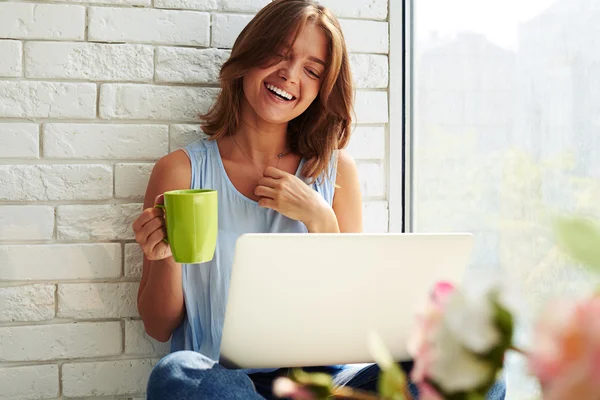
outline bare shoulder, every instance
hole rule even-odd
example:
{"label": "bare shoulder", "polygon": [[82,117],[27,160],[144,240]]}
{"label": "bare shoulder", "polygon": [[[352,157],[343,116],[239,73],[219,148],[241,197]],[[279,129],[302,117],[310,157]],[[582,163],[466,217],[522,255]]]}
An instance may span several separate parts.
{"label": "bare shoulder", "polygon": [[153,206],[155,197],[167,191],[172,190],[189,189],[191,181],[191,164],[187,154],[182,150],[178,150],[163,157],[157,162],[153,168],[147,188],[145,197],[144,206],[149,207]]}
{"label": "bare shoulder", "polygon": [[346,150],[339,150],[337,157],[337,163],[336,186],[333,203],[333,208],[338,220],[340,232],[347,233],[362,232],[362,198],[356,163]]}
{"label": "bare shoulder", "polygon": [[337,171],[336,184],[341,187],[345,185],[346,186],[354,184],[352,183],[357,183],[358,177],[358,173],[356,163],[352,156],[344,149],[338,151],[337,156]]}

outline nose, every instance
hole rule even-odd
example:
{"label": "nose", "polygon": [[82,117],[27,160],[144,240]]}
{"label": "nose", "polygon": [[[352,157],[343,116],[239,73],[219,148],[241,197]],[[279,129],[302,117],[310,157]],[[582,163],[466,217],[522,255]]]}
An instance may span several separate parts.
{"label": "nose", "polygon": [[291,60],[287,60],[282,63],[281,67],[278,72],[278,75],[287,82],[291,84],[295,84],[298,83],[299,77],[300,63]]}

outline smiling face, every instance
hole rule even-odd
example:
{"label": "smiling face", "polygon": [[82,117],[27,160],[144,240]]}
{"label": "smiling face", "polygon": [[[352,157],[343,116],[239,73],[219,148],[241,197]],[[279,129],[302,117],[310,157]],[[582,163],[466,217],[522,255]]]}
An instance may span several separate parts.
{"label": "smiling face", "polygon": [[244,96],[242,107],[243,113],[250,113],[262,120],[269,123],[278,124],[286,123],[300,115],[308,108],[318,95],[325,70],[325,64],[328,54],[328,43],[325,35],[321,28],[312,23],[308,23],[299,34],[292,47],[287,49],[283,49],[277,54],[273,64],[266,67],[256,67],[250,70],[243,78],[243,86]]}

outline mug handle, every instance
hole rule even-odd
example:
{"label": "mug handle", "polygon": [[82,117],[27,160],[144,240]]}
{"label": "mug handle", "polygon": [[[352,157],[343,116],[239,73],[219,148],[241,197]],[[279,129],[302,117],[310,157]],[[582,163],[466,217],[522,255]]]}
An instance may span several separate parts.
{"label": "mug handle", "polygon": [[[158,208],[164,210],[166,210],[166,207],[162,204],[158,204],[154,205],[154,208]],[[163,241],[168,244],[169,244],[168,238],[166,237],[162,239],[164,240]]]}

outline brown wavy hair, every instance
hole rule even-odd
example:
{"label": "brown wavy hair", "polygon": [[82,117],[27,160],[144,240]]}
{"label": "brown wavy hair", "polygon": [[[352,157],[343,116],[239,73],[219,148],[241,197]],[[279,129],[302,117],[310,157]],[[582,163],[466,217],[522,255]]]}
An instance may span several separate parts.
{"label": "brown wavy hair", "polygon": [[328,56],[319,94],[305,112],[288,123],[288,134],[291,150],[299,154],[307,160],[301,174],[312,181],[316,180],[323,172],[328,175],[328,166],[334,151],[346,147],[350,138],[353,109],[354,92],[347,50],[343,34],[337,19],[329,9],[311,0],[275,0],[262,9],[257,14],[243,30],[236,40],[229,59],[223,65],[220,72],[220,81],[221,91],[216,101],[206,114],[202,115],[202,129],[213,140],[234,134],[238,128],[243,90],[242,80],[245,74],[253,68],[279,62],[276,50],[286,48],[290,40],[294,41],[307,23],[313,23],[322,29],[328,41]]}

